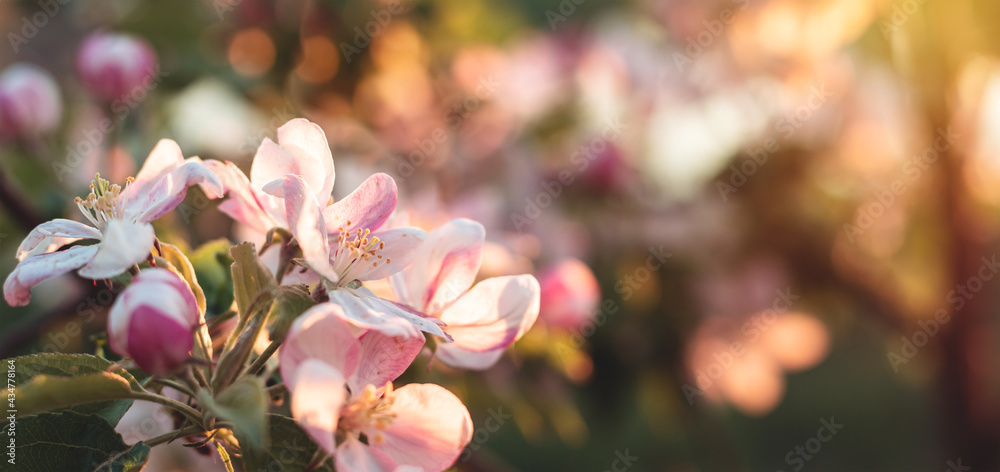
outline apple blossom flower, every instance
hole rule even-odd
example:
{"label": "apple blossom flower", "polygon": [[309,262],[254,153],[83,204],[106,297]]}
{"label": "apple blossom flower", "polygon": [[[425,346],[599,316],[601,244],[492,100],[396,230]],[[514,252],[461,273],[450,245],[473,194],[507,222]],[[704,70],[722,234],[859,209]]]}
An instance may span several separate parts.
{"label": "apple blossom flower", "polygon": [[531,275],[492,277],[472,286],[481,265],[485,238],[485,228],[477,222],[466,219],[454,219],[432,231],[418,251],[416,258],[407,268],[390,279],[400,302],[444,322],[448,334],[454,339],[454,343],[438,345],[436,355],[443,362],[454,367],[481,370],[491,367],[502,354],[503,350],[526,333],[536,321],[539,311],[540,288],[537,280]]}
{"label": "apple blossom flower", "polygon": [[19,63],[9,66],[0,77],[0,138],[8,139],[23,138],[33,138],[51,131],[58,126],[62,113],[61,95],[55,81],[49,73],[31,64]]}
{"label": "apple blossom flower", "polygon": [[591,320],[600,302],[600,287],[591,269],[584,263],[576,259],[566,259],[540,275],[540,316],[550,326],[573,329]]}
{"label": "apple blossom flower", "polygon": [[194,343],[193,334],[200,320],[200,314],[195,296],[186,282],[168,269],[152,268],[141,272],[121,294],[111,308],[107,327],[109,344],[114,351],[123,356],[131,357],[140,368],[154,375],[160,376],[174,371],[189,358]]}
{"label": "apple blossom flower", "polygon": [[462,401],[441,386],[430,384],[410,384],[394,391],[392,383],[410,364],[423,346],[423,339],[387,336],[376,330],[368,331],[359,338],[354,337],[351,327],[339,312],[343,308],[334,304],[322,304],[312,308],[298,318],[291,328],[279,353],[281,374],[291,394],[291,415],[324,451],[335,456],[337,471],[402,470],[443,470],[451,466],[471,439],[473,430],[470,416]]}
{"label": "apple blossom flower", "polygon": [[[182,202],[190,185],[200,185],[210,199],[222,197],[222,187],[217,177],[196,157],[185,160],[181,151],[175,142],[165,139],[157,144],[135,178],[129,178],[124,189],[97,176],[91,186],[91,192],[86,199],[76,198],[76,205],[93,226],[66,219],[56,219],[43,223],[31,231],[21,244],[17,252],[18,264],[4,283],[4,298],[12,306],[26,305],[30,300],[30,289],[41,282],[77,269],[80,276],[94,280],[115,277],[147,258],[155,239],[155,234],[150,223],[172,210]],[[80,240],[96,240],[98,244],[73,246],[65,250],[57,251],[62,246]]]}
{"label": "apple blossom flower", "polygon": [[317,124],[301,118],[291,120],[277,130],[278,144],[266,137],[254,157],[249,178],[232,162],[205,161],[221,179],[230,198],[222,203],[219,209],[254,232],[262,236],[274,228],[290,228],[284,204],[280,199],[263,190],[265,186],[288,175],[299,175],[307,185],[323,212],[329,234],[336,235],[340,230],[352,232],[360,228],[374,231],[381,227],[395,209],[397,201],[397,188],[392,178],[382,173],[373,174],[353,192],[342,200],[329,204],[335,180],[335,169],[331,151],[324,132]]}
{"label": "apple blossom flower", "polygon": [[[380,298],[362,285],[364,281],[383,279],[403,269],[416,255],[416,250],[425,239],[426,233],[418,228],[394,228],[381,230],[373,233],[368,229],[359,228],[352,233],[342,228],[332,238],[322,211],[304,178],[291,174],[266,186],[264,191],[284,199],[290,229],[302,250],[303,258],[302,264],[318,274],[331,304],[341,307],[340,316],[357,328],[363,330],[378,330],[388,335],[397,336],[420,337],[420,330],[451,340],[441,328],[444,322],[415,311],[404,305]],[[369,206],[350,209],[360,221],[378,220],[363,211],[379,211]]]}
{"label": "apple blossom flower", "polygon": [[137,87],[142,87],[143,82],[156,75],[157,59],[155,52],[146,41],[131,35],[117,33],[95,32],[86,37],[76,56],[76,67],[82,83],[94,96],[102,100],[111,101],[122,99]]}
{"label": "apple blossom flower", "polygon": [[449,338],[442,330],[440,321],[415,312],[410,308],[380,298],[362,285],[363,281],[383,279],[405,267],[414,256],[414,251],[427,234],[418,228],[381,229],[396,208],[398,190],[392,178],[382,173],[373,175],[345,198],[329,204],[335,177],[332,155],[324,133],[319,126],[299,117],[278,128],[278,144],[266,138],[254,157],[250,179],[231,162],[206,161],[220,178],[230,197],[220,205],[219,209],[262,236],[275,227],[291,230],[303,254],[303,262],[320,280],[300,276],[297,281],[323,284],[330,302],[344,306],[344,316],[359,329],[378,329],[388,334],[416,337],[423,331]]}

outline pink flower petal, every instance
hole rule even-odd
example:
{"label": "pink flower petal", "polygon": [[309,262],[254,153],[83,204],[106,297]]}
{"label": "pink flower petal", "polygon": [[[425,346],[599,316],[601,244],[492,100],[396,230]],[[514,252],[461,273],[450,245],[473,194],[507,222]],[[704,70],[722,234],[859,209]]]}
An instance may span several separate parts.
{"label": "pink flower petal", "polygon": [[137,192],[148,192],[156,181],[163,176],[184,164],[184,159],[182,151],[175,141],[168,139],[161,139],[150,153],[137,175],[132,185]]}
{"label": "pink flower petal", "polygon": [[473,432],[473,426],[469,413],[461,400],[444,388],[433,384],[409,384],[394,392],[395,400],[391,409],[397,416],[383,433],[384,439],[381,443],[373,440],[370,447],[386,454],[397,463],[421,467],[426,470],[441,471],[451,466],[471,439]]}
{"label": "pink flower petal", "polygon": [[352,290],[343,288],[332,291],[329,295],[331,303],[339,305],[343,308],[343,319],[360,329],[377,330],[388,336],[421,337],[420,331],[447,337],[439,325],[440,321],[436,319],[422,316],[418,313],[410,311],[404,307],[382,299],[364,287]]}
{"label": "pink flower petal", "polygon": [[367,385],[383,386],[387,381],[394,381],[408,368],[424,346],[424,337],[399,337],[387,336],[376,330],[370,330],[360,338],[361,354],[359,368],[348,381],[352,392],[359,392]]}
{"label": "pink flower petal", "polygon": [[[286,175],[279,181],[275,181],[267,186],[266,190],[276,196],[284,199],[286,214],[291,231],[295,237],[303,253],[303,258],[307,266],[332,283],[338,282],[339,278],[330,264],[330,255],[325,226],[322,213],[313,194],[309,192],[308,184],[298,175]],[[276,185],[281,181],[281,186]]]}
{"label": "pink flower petal", "polygon": [[138,312],[152,310],[168,318],[175,324],[185,327],[190,333],[201,321],[200,312],[194,295],[185,281],[169,270],[160,268],[151,268],[142,271],[112,305],[108,320],[108,337],[109,343],[114,351],[124,356],[135,353],[129,348],[130,342],[130,324]]}
{"label": "pink flower petal", "polygon": [[266,138],[259,147],[252,166],[250,179],[254,188],[259,189],[270,182],[280,179],[289,174],[298,175],[306,181],[320,204],[325,206],[331,197],[334,180],[334,166],[331,152],[322,129],[305,119],[294,119],[278,129],[278,144]]}
{"label": "pink flower petal", "polygon": [[45,280],[61,275],[84,265],[93,259],[98,250],[97,244],[90,246],[76,246],[63,251],[36,255],[28,257],[21,261],[8,276],[4,284],[4,298],[10,306],[23,306],[28,304],[31,296],[30,289]]}
{"label": "pink flower petal", "polygon": [[560,263],[540,276],[541,297],[540,312],[542,317],[548,324],[569,329],[577,328],[591,319],[600,302],[601,291],[598,282],[591,269],[584,263],[576,259],[568,259]]}
{"label": "pink flower petal", "polygon": [[398,466],[389,456],[360,442],[356,437],[349,436],[338,446],[335,458],[336,470],[347,472],[374,472],[399,471]]}
{"label": "pink flower petal", "polygon": [[454,338],[457,346],[476,351],[485,351],[508,346],[525,333],[536,321],[539,309],[540,288],[536,279],[530,275],[519,275],[490,278],[479,283],[441,314],[441,318],[448,326],[448,331]]}
{"label": "pink flower petal", "polygon": [[174,371],[182,365],[189,358],[193,344],[193,326],[180,323],[166,309],[145,304],[138,307],[129,314],[128,330],[126,351],[140,368],[156,376],[162,376]]}
{"label": "pink flower petal", "polygon": [[468,289],[474,281],[482,260],[482,250],[485,239],[485,229],[477,222],[466,219],[455,219],[432,231],[428,236],[418,255],[406,271],[407,298],[417,310],[431,314],[438,313]]}
{"label": "pink flower petal", "polygon": [[182,203],[186,195],[188,187],[195,185],[200,185],[209,198],[220,198],[223,194],[223,187],[218,177],[206,166],[198,160],[189,160],[179,167],[140,188],[130,188],[122,193],[126,201],[126,218],[142,222],[151,222],[163,216]]}
{"label": "pink flower petal", "polygon": [[[252,188],[248,179],[242,171],[234,164],[228,161],[224,163],[212,160],[208,160],[203,163],[218,176],[229,197],[218,206],[219,210],[241,223],[262,234],[266,233],[272,228],[285,225],[279,225],[265,210],[259,201],[256,193]],[[280,216],[284,223],[283,210]]]}
{"label": "pink flower petal", "polygon": [[78,273],[83,277],[94,279],[104,279],[114,277],[123,273],[134,265],[146,260],[150,252],[155,239],[154,230],[149,223],[134,223],[113,219],[108,222],[103,234],[103,239],[98,245],[97,253]]}
{"label": "pink flower petal", "polygon": [[315,306],[306,311],[295,320],[280,348],[279,357],[282,377],[289,383],[293,382],[296,376],[295,372],[303,361],[311,358],[318,359],[334,367],[344,375],[351,376],[358,367],[361,349],[359,342],[352,333],[350,326],[341,319],[342,309],[335,305],[324,303]]}
{"label": "pink flower petal", "polygon": [[296,147],[303,150],[314,159],[318,160],[322,165],[323,184],[311,187],[316,191],[317,199],[321,205],[326,205],[331,195],[335,180],[335,172],[333,159],[329,144],[323,131],[318,125],[302,118],[297,118],[291,120],[277,130],[278,142],[284,147]]}
{"label": "pink flower petal", "polygon": [[291,410],[292,416],[311,438],[325,451],[331,455],[336,451],[335,436],[340,414],[347,397],[343,374],[336,368],[322,361],[315,359],[307,359],[300,365],[294,378],[290,381],[289,388],[291,392]]}
{"label": "pink flower petal", "polygon": [[384,249],[379,252],[387,262],[373,266],[368,271],[362,268],[352,271],[356,279],[362,281],[382,279],[399,272],[410,264],[419,253],[418,249],[427,237],[426,232],[418,228],[395,228],[377,232],[373,235],[379,238],[385,245]]}
{"label": "pink flower petal", "polygon": [[479,352],[466,349],[453,344],[439,344],[435,353],[435,358],[446,365],[455,368],[479,371],[486,370],[495,365],[497,361],[501,358],[504,352],[503,348]]}
{"label": "pink flower petal", "polygon": [[101,239],[101,233],[95,228],[76,221],[64,219],[54,219],[40,225],[33,229],[20,245],[17,251],[17,257],[19,261],[38,252],[50,252],[66,244],[82,239]]}
{"label": "pink flower petal", "polygon": [[382,226],[394,212],[397,202],[397,186],[391,177],[383,173],[378,173],[371,176],[350,194],[341,200],[324,208],[324,216],[326,221],[328,234],[334,235],[341,231],[351,232],[359,228],[374,231]]}

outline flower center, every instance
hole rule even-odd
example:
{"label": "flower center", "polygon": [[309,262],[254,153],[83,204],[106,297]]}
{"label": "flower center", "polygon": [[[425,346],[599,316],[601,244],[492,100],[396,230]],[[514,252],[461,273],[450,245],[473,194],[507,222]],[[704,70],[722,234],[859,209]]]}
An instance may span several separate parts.
{"label": "flower center", "polygon": [[391,264],[391,259],[381,254],[386,244],[377,237],[372,236],[369,229],[358,229],[353,238],[349,239],[352,234],[341,229],[337,242],[337,248],[331,256],[333,270],[341,277],[338,286],[346,286],[364,274],[369,272],[383,264]]}
{"label": "flower center", "polygon": [[75,203],[86,218],[99,229],[103,230],[111,219],[124,219],[125,205],[127,201],[129,185],[134,181],[133,177],[126,178],[125,198],[120,198],[123,190],[119,184],[112,184],[107,180],[103,179],[98,172],[90,187],[91,193],[84,199],[76,196]]}
{"label": "flower center", "polygon": [[384,441],[383,431],[394,421],[396,415],[391,410],[395,399],[392,383],[386,382],[383,393],[380,397],[374,384],[366,386],[362,393],[354,398],[350,404],[346,406],[342,413],[337,427],[349,435],[363,432],[368,435],[369,441],[377,444]]}

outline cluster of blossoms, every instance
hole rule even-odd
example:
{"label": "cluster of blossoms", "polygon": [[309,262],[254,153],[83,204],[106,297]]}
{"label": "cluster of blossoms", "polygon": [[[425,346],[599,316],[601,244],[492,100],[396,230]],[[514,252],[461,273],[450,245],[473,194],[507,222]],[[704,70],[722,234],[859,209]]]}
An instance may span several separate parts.
{"label": "cluster of blossoms", "polygon": [[[187,158],[173,141],[161,140],[136,176],[122,187],[98,177],[92,182],[90,194],[75,201],[88,224],[59,218],[37,226],[16,251],[19,263],[4,283],[4,297],[11,306],[28,304],[34,285],[74,270],[83,278],[132,280],[111,308],[107,331],[110,348],[157,378],[166,378],[202,363],[217,364],[216,395],[230,383],[223,365],[247,336],[251,345],[267,333],[257,329],[264,323],[242,322],[220,354],[201,345],[203,359],[196,359],[205,325],[204,302],[196,298],[201,289],[172,265],[163,266],[164,248],[150,223],[181,204],[190,186],[199,186],[210,199],[227,197],[218,208],[266,243],[257,256],[272,278],[275,289],[252,300],[254,306],[286,287],[307,290],[313,304],[295,317],[286,333],[270,333],[272,344],[278,346],[280,377],[290,395],[291,416],[341,470],[443,470],[451,465],[471,439],[473,429],[468,410],[454,394],[435,384],[409,384],[396,389],[392,384],[425,349],[440,362],[455,368],[483,370],[497,362],[504,350],[532,327],[539,313],[540,286],[531,275],[495,277],[475,283],[483,257],[485,230],[478,222],[455,219],[429,232],[406,225],[396,213],[397,187],[391,176],[375,174],[342,200],[331,201],[335,175],[331,150],[322,129],[305,119],[294,119],[277,130],[277,143],[265,138],[255,155],[249,177],[233,163]],[[365,284],[387,279],[393,292],[377,294]],[[269,312],[238,307],[242,318]],[[244,372],[249,352],[236,371]],[[256,361],[267,361],[268,352],[259,354]]]}
{"label": "cluster of blossoms", "polygon": [[[139,89],[157,73],[157,56],[146,41],[131,35],[98,31],[85,38],[76,55],[76,67],[81,83],[95,99],[108,105],[113,111],[118,112],[131,102],[129,95]],[[32,141],[55,130],[60,123],[63,111],[61,94],[54,78],[45,70],[35,65],[24,63],[15,63],[6,68],[0,76],[0,140],[11,141]]]}

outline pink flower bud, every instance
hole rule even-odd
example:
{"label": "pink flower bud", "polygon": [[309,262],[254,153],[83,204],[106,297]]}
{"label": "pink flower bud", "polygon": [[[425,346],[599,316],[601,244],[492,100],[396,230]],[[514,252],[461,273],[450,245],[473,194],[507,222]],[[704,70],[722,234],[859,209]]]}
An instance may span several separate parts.
{"label": "pink flower bud", "polygon": [[138,88],[142,88],[145,81],[156,75],[157,57],[150,45],[145,41],[130,35],[101,32],[95,32],[88,36],[78,52],[76,60],[77,70],[85,87],[96,97],[111,102],[131,93]]}
{"label": "pink flower bud", "polygon": [[6,139],[23,138],[33,138],[53,130],[60,122],[62,111],[61,96],[55,80],[46,71],[30,64],[19,63],[10,66],[0,76],[0,138]]}
{"label": "pink flower bud", "polygon": [[590,268],[581,261],[574,259],[568,259],[548,270],[540,276],[541,297],[540,308],[540,317],[551,326],[566,328],[576,328],[591,319],[600,301],[600,287]]}
{"label": "pink flower bud", "polygon": [[155,375],[163,375],[174,371],[189,358],[193,345],[193,333],[199,322],[200,316],[196,299],[186,282],[169,270],[154,268],[143,271],[133,279],[132,284],[121,294],[112,307],[108,323],[108,334],[110,346],[118,354],[131,357],[140,368]]}

